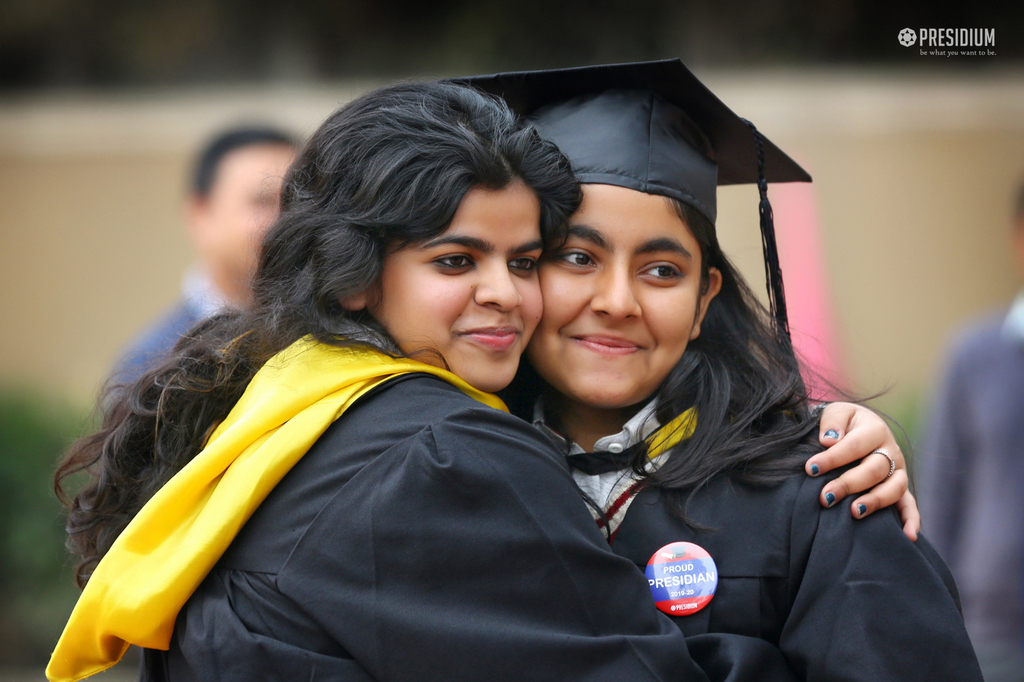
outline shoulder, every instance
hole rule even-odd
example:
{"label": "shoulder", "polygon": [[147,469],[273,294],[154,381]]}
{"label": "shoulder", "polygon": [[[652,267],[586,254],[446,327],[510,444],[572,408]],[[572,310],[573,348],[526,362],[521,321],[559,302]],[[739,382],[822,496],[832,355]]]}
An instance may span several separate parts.
{"label": "shoulder", "polygon": [[971,321],[960,330],[954,338],[954,345],[958,347],[963,346],[968,346],[1000,336],[1007,313],[1006,307],[992,311]]}
{"label": "shoulder", "polygon": [[520,447],[537,448],[551,453],[555,449],[538,431],[522,420],[503,411],[486,406],[440,378],[431,375],[414,373],[397,377],[367,394],[348,410],[338,424],[339,430],[351,433],[379,433],[398,440],[429,430],[433,443],[442,448],[467,440],[482,441],[518,442]]}
{"label": "shoulder", "polygon": [[181,336],[202,319],[184,300],[179,300],[174,307],[154,321],[135,337],[123,352],[115,374],[130,381],[141,374],[151,362],[170,351]]}
{"label": "shoulder", "polygon": [[813,535],[825,527],[841,527],[855,533],[860,524],[865,525],[870,518],[872,526],[882,524],[886,527],[890,526],[902,536],[902,532],[891,508],[881,510],[863,519],[855,519],[851,516],[849,505],[855,498],[849,497],[838,501],[830,508],[823,507],[820,502],[821,492],[825,485],[856,466],[851,464],[818,477],[811,477],[801,473],[792,477],[787,482],[793,500],[791,522],[795,537],[802,535]]}
{"label": "shoulder", "polygon": [[[805,571],[814,572],[816,563],[834,561],[836,570],[842,572],[863,570],[870,574],[874,569],[870,566],[844,565],[856,557],[875,557],[883,559],[889,565],[900,564],[908,580],[917,572],[925,572],[958,603],[956,589],[948,570],[929,543],[923,538],[913,543],[904,535],[895,507],[882,509],[863,519],[852,518],[849,505],[853,497],[838,501],[832,508],[824,508],[819,501],[824,485],[856,465],[852,464],[819,477],[795,474],[776,487],[748,489],[744,486],[717,482],[717,486],[727,486],[731,492],[727,495],[719,493],[726,506],[735,506],[736,524],[744,517],[754,536],[775,537],[779,545],[787,547],[790,574],[800,580],[808,579]],[[826,571],[829,580],[840,574]]]}
{"label": "shoulder", "polygon": [[829,509],[821,508],[816,499],[824,480],[814,479],[801,485],[791,523],[793,589],[791,607],[780,645],[809,679],[834,679],[839,671],[860,670],[864,679],[934,679],[981,680],[962,618],[956,590],[947,568],[924,538],[912,543],[902,532],[894,509],[883,509],[863,519],[853,519],[846,500]]}
{"label": "shoulder", "polygon": [[993,350],[1003,344],[1002,331],[1007,311],[1003,309],[976,320],[958,331],[949,345],[950,350],[949,354],[951,365],[955,367],[973,364],[984,358],[991,356]]}
{"label": "shoulder", "polygon": [[571,478],[564,458],[544,436],[527,423],[503,411],[486,406],[439,378],[425,374],[408,374],[390,381],[361,399],[321,437],[309,454],[326,462],[342,458],[346,467],[353,462],[372,463],[374,467],[407,466],[413,463],[442,477],[463,476],[501,479],[518,483],[541,469],[558,471],[558,477]]}
{"label": "shoulder", "polygon": [[177,340],[181,336],[202,319],[200,315],[183,298],[163,315],[151,323],[136,339],[133,348],[139,350],[166,349],[172,346]]}
{"label": "shoulder", "polygon": [[895,506],[882,509],[862,519],[852,518],[849,505],[853,498],[838,501],[832,508],[824,508],[819,503],[821,488],[828,482],[854,466],[850,465],[819,478],[804,477],[799,486],[790,523],[794,566],[807,571],[801,576],[804,581],[828,581],[840,576],[868,576],[889,581],[904,594],[909,594],[907,581],[917,581],[919,591],[925,582],[934,590],[932,594],[955,605],[954,611],[959,611],[959,599],[955,584],[949,571],[927,540],[922,537],[914,543],[905,536]]}
{"label": "shoulder", "polygon": [[[345,500],[359,500],[361,505],[390,504],[389,499],[422,495],[430,488],[443,491],[497,488],[544,475],[536,473],[542,468],[568,479],[567,466],[558,462],[558,453],[527,424],[501,411],[485,406],[443,380],[423,373],[399,376],[363,396],[323,433],[258,508],[235,543],[230,559],[220,562],[225,566],[275,572],[307,529],[331,505],[345,504]],[[321,531],[332,533],[329,524]]]}

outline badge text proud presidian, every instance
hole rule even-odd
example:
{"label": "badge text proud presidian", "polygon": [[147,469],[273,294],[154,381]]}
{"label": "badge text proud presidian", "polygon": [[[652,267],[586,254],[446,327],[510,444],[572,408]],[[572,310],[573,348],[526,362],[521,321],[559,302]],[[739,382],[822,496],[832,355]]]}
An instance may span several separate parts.
{"label": "badge text proud presidian", "polygon": [[688,542],[677,542],[665,546],[654,553],[648,563],[645,573],[648,579],[653,598],[658,609],[670,615],[683,616],[698,612],[710,602],[714,595],[718,584],[717,568],[714,561],[703,548]]}

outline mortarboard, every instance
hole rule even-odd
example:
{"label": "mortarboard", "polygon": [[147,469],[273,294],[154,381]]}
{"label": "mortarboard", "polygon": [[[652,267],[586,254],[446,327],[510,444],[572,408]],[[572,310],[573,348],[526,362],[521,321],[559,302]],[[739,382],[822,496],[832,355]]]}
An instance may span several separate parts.
{"label": "mortarboard", "polygon": [[716,185],[757,183],[761,194],[760,212],[768,291],[773,314],[781,334],[788,335],[784,294],[777,253],[771,207],[767,197],[767,182],[811,181],[811,175],[725,105],[677,59],[549,70],[502,73],[454,80],[503,98],[516,113],[530,118],[544,138],[556,144],[568,158],[580,182],[617,185],[644,192],[672,197],[691,205],[714,224],[716,216]]}

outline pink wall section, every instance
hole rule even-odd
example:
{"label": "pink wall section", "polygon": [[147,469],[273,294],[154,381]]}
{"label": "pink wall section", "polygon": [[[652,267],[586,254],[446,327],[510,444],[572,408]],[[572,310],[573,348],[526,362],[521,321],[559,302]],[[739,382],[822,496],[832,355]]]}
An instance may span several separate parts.
{"label": "pink wall section", "polygon": [[805,381],[815,397],[824,398],[835,397],[829,389],[828,383],[844,388],[846,375],[838,343],[824,259],[824,252],[813,185],[804,183],[771,184],[769,192],[775,220],[776,234],[787,302],[789,323],[794,346],[804,368]]}

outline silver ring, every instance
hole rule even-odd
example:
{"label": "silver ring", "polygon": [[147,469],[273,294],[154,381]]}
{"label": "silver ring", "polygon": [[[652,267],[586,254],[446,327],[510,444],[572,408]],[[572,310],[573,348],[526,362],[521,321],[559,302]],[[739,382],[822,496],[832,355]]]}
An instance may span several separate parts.
{"label": "silver ring", "polygon": [[878,454],[882,455],[888,459],[890,465],[888,473],[885,478],[887,478],[892,476],[896,469],[896,462],[894,458],[889,454],[887,450],[879,448],[868,454]]}

